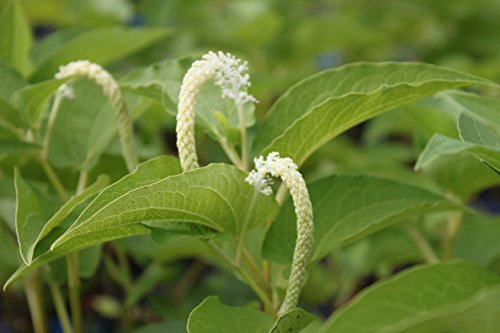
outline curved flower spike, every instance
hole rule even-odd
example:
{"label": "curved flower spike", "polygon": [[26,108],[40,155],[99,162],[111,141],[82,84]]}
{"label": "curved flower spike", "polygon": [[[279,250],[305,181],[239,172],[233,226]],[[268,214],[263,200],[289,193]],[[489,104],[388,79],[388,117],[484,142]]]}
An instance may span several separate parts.
{"label": "curved flower spike", "polygon": [[222,88],[222,97],[233,99],[238,109],[241,109],[245,103],[258,101],[246,91],[251,84],[249,75],[247,74],[248,66],[246,62],[236,58],[229,53],[218,52],[216,53],[211,51],[204,55],[201,60],[195,61],[185,75],[181,87],[179,98],[176,132],[177,132],[177,146],[182,167],[184,171],[193,169],[199,166],[196,152],[194,132],[196,100],[202,86],[209,80],[214,79],[215,84]]}
{"label": "curved flower spike", "polygon": [[295,163],[289,158],[281,158],[277,152],[271,152],[265,160],[262,156],[254,160],[256,169],[251,171],[245,181],[255,186],[255,188],[267,196],[272,193],[270,186],[272,182],[268,176],[280,177],[288,188],[292,197],[295,208],[295,212],[297,219],[297,238],[293,258],[291,272],[285,298],[280,309],[279,314],[283,314],[297,306],[300,293],[306,281],[306,270],[312,251],[314,229],[312,207],[305,182]]}
{"label": "curved flower spike", "polygon": [[[117,83],[111,75],[99,65],[86,60],[80,60],[71,62],[64,66],[59,66],[59,71],[54,77],[58,79],[78,77],[84,77],[95,82],[102,87],[103,93],[110,101],[116,114],[119,134],[123,155],[129,171],[133,171],[136,167],[138,163],[138,159],[133,140],[133,131],[132,122],[122,98],[121,92]],[[68,85],[62,85],[57,94],[72,97]]]}

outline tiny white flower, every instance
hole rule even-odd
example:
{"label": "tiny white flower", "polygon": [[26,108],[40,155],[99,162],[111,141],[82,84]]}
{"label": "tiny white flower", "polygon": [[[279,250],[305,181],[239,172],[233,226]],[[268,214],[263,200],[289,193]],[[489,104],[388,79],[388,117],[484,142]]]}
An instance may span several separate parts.
{"label": "tiny white flower", "polygon": [[72,86],[68,84],[62,84],[59,88],[62,98],[73,99],[75,98],[75,95],[74,90]]}

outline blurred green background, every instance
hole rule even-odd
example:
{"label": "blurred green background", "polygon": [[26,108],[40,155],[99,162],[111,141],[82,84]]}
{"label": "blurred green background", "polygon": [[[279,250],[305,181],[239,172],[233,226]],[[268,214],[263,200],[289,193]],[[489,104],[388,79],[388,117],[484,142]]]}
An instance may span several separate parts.
{"label": "blurred green background", "polygon": [[[261,119],[272,104],[289,86],[303,78],[321,70],[357,61],[418,61],[446,66],[500,82],[500,0],[245,0],[239,1],[217,0],[20,0],[32,27],[35,40],[31,52],[33,62],[24,74],[32,83],[45,78],[32,71],[63,45],[86,32],[113,26],[127,26],[135,29],[156,28],[166,32],[136,50],[105,64],[118,78],[135,67],[143,67],[168,59],[202,54],[209,50],[223,50],[248,60],[252,79],[251,93],[259,99],[256,118]],[[118,325],[123,294],[121,276],[129,274],[138,304],[133,317],[138,324],[166,320],[162,325],[140,330],[136,333],[156,332],[161,329],[182,332],[188,312],[206,296],[218,293],[226,303],[242,305],[253,299],[252,292],[226,271],[213,268],[214,261],[199,242],[185,238],[161,246],[145,237],[121,240],[117,248],[122,249],[130,262],[130,273],[120,272],[113,264],[121,254],[105,247],[103,264],[95,275],[84,283],[84,311],[92,326],[92,332],[110,332]],[[452,193],[484,210],[498,210],[498,203],[490,205],[494,191],[477,201],[478,193],[499,183],[498,176],[478,161],[464,155],[444,160],[425,175],[415,175],[412,169],[414,161],[433,132],[441,132],[453,137],[457,135],[453,122],[435,110],[442,105],[433,100],[426,100],[377,118],[351,130],[315,153],[304,167],[308,180],[338,172],[361,172],[396,178]],[[398,227],[387,229],[332,255],[324,264],[313,268],[303,302],[318,315],[327,315],[363,287],[405,266],[421,260],[418,251]],[[164,153],[175,154],[175,138],[173,117],[165,112],[160,103],[152,102],[142,110],[134,109],[141,117],[137,124],[143,159]],[[117,143],[108,149],[92,173],[109,173],[115,178],[125,173]],[[6,310],[3,317],[13,322],[29,318],[20,293],[5,296]],[[206,162],[223,159],[220,149],[208,140],[199,140],[202,161]],[[3,186],[2,217],[12,227],[13,188]],[[459,236],[458,256],[475,260],[464,248],[471,246],[465,232]],[[437,242],[434,220],[441,220],[442,216],[431,216],[424,233]],[[452,180],[465,174],[476,179],[472,185],[457,184]],[[0,276],[2,282],[18,263],[12,258],[0,258],[11,265]],[[15,238],[11,238],[9,251],[17,252]],[[3,161],[2,169],[10,169],[15,162]],[[65,169],[68,183],[77,179]],[[43,175],[35,170],[30,177],[44,179]],[[12,184],[12,179],[0,177],[1,183]],[[0,0],[0,12],[9,1]],[[492,247],[499,255],[500,249],[492,240]],[[486,227],[482,236],[493,234]],[[5,324],[0,315],[0,333]],[[27,326],[18,323],[18,333]],[[420,116],[422,108],[427,112],[425,117]]]}

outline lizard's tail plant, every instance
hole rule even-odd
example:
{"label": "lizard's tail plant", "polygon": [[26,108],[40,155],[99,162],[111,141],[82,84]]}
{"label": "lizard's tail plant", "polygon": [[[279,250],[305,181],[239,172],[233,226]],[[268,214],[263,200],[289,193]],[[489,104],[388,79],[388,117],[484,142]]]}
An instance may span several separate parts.
{"label": "lizard's tail plant", "polygon": [[277,152],[271,152],[265,160],[262,156],[255,159],[255,170],[252,170],[245,181],[254,186],[259,191],[266,195],[270,195],[272,192],[270,185],[272,182],[268,175],[281,178],[284,183],[289,189],[294,204],[297,221],[297,238],[294,251],[291,272],[285,298],[278,313],[281,315],[296,307],[297,305],[300,293],[306,281],[306,271],[312,250],[314,229],[312,207],[305,181],[304,180],[295,163],[289,158],[281,158]]}
{"label": "lizard's tail plant", "polygon": [[[120,141],[122,148],[122,152],[129,172],[133,171],[136,167],[138,163],[138,158],[133,139],[133,129],[131,120],[123,100],[121,92],[117,83],[111,75],[99,65],[86,60],[79,60],[60,67],[58,73],[54,76],[58,79],[84,77],[93,81],[102,88],[104,95],[109,99],[116,114]],[[65,84],[61,86],[56,95],[55,104],[60,102],[63,97],[72,97],[73,94],[68,85]],[[51,129],[57,112],[58,104],[51,113],[49,121],[48,130]]]}
{"label": "lizard's tail plant", "polygon": [[[218,52],[216,53],[211,51],[204,55],[201,60],[195,61],[185,75],[180,89],[176,128],[177,136],[177,145],[182,168],[185,172],[199,167],[195,144],[194,123],[195,125],[195,113],[198,95],[202,86],[209,80],[214,79],[215,84],[222,88],[222,97],[232,99],[234,102],[238,111],[242,141],[242,168],[246,169],[248,155],[245,122],[243,111],[245,103],[251,102],[255,103],[258,101],[246,91],[251,84],[249,74],[246,73],[248,69],[248,64],[228,53]],[[235,163],[235,159],[228,155]]]}

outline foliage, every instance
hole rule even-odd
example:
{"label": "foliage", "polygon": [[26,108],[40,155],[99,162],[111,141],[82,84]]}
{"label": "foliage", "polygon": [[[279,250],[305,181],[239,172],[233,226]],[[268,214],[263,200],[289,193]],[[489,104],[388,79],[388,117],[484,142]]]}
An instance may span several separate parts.
{"label": "foliage", "polygon": [[[335,332],[495,332],[500,299],[500,247],[497,242],[500,220],[485,213],[488,208],[498,209],[498,203],[484,196],[500,184],[500,105],[498,83],[500,68],[493,58],[500,53],[497,35],[492,33],[500,20],[490,20],[469,1],[419,3],[383,1],[381,11],[364,1],[297,2],[293,5],[278,1],[217,1],[213,8],[201,2],[145,0],[134,6],[125,0],[79,2],[0,0],[0,268],[5,299],[18,299],[25,291],[35,332],[45,332],[45,312],[54,313],[63,332],[91,331],[94,317],[111,319],[118,332],[186,331],[191,333],[220,332]],[[253,84],[240,67],[236,77],[204,73],[204,82],[183,102],[183,77],[204,50],[221,46],[247,57]],[[174,149],[177,107],[181,102],[195,110],[196,146],[190,148],[202,167],[184,171]],[[55,79],[58,67],[82,58],[103,65],[116,80],[120,93],[109,96],[91,80],[76,77]],[[282,312],[279,307],[290,291],[299,256],[301,279],[299,285],[300,303]],[[228,98],[228,81],[239,79],[260,102]],[[123,132],[133,138],[140,162],[132,171],[120,139]],[[313,216],[312,247],[306,242],[296,245],[305,228],[295,221]],[[456,33],[471,44],[466,51],[447,34],[446,22],[458,22]],[[56,31],[40,39],[31,27],[48,22],[59,25]],[[498,17],[498,0],[479,0]],[[251,160],[274,152],[282,156],[274,161],[255,160],[255,172]],[[427,13],[413,31],[413,11]],[[125,117],[134,124],[134,130],[119,128]],[[415,45],[404,43],[405,31],[414,35]],[[480,22],[464,32],[460,23]],[[283,177],[273,186],[268,175]],[[118,122],[112,109],[122,106]],[[49,302],[39,303],[45,293],[50,293]],[[92,309],[81,308],[85,296]],[[332,35],[323,31],[350,31]],[[325,13],[305,16],[306,11]]]}

